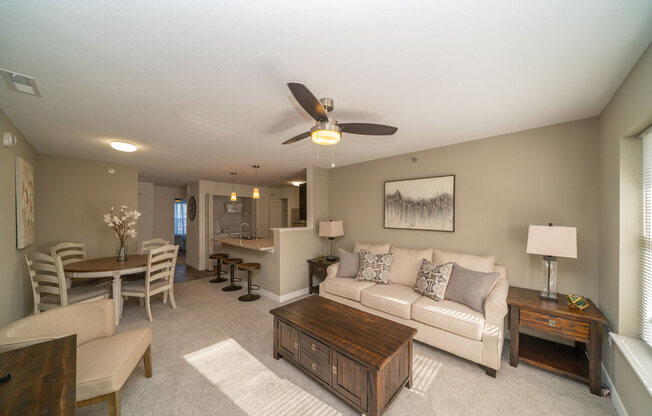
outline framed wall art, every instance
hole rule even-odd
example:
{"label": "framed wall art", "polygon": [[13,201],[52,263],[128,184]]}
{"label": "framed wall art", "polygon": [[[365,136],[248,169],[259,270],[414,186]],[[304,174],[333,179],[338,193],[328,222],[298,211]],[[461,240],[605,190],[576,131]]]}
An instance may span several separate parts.
{"label": "framed wall art", "polygon": [[17,248],[21,249],[33,244],[35,231],[34,211],[34,171],[32,165],[20,157],[16,157],[16,164],[16,236]]}
{"label": "framed wall art", "polygon": [[423,230],[453,232],[455,224],[455,175],[448,175],[435,177],[389,181],[384,182],[384,228]]}

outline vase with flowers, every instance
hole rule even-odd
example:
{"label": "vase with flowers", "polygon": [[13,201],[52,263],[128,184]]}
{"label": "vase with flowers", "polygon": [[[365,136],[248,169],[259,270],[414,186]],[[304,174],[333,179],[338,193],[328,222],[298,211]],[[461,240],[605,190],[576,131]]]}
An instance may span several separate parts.
{"label": "vase with flowers", "polygon": [[117,261],[127,261],[127,249],[126,242],[128,238],[136,238],[137,234],[136,229],[136,222],[141,215],[142,214],[135,210],[129,210],[126,206],[122,205],[118,213],[114,213],[114,207],[111,207],[110,212],[104,215],[104,222],[110,228],[114,230],[120,242],[120,247],[118,253]]}

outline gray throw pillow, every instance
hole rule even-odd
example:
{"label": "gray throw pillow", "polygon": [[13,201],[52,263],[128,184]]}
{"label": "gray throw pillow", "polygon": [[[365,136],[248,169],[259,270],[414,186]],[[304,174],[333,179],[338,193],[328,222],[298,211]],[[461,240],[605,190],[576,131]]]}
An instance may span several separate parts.
{"label": "gray throw pillow", "polygon": [[484,313],[484,307],[485,301],[489,293],[499,278],[500,274],[496,272],[487,273],[471,270],[454,263],[447,287],[445,293],[445,299],[461,303],[478,312]]}
{"label": "gray throw pillow", "polygon": [[355,280],[362,281],[367,281],[376,283],[387,284],[389,283],[389,273],[394,254],[391,253],[379,255],[371,253],[364,249],[360,250],[360,269]]}
{"label": "gray throw pillow", "polygon": [[355,278],[359,272],[360,266],[360,253],[352,253],[345,250],[339,247],[338,251],[339,261],[339,265],[336,277]]}
{"label": "gray throw pillow", "polygon": [[414,288],[415,291],[420,294],[431,298],[437,301],[444,301],[446,289],[454,263],[450,262],[436,266],[426,259],[422,259],[422,264],[418,273],[416,284]]}

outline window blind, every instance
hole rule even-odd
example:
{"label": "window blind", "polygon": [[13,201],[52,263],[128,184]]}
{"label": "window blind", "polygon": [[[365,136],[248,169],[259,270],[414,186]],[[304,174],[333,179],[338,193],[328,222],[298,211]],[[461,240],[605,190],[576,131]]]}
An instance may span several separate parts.
{"label": "window blind", "polygon": [[643,193],[642,197],[643,201],[643,221],[641,241],[641,254],[642,252],[641,264],[641,339],[652,347],[652,126],[640,134],[643,144],[643,168],[642,189]]}

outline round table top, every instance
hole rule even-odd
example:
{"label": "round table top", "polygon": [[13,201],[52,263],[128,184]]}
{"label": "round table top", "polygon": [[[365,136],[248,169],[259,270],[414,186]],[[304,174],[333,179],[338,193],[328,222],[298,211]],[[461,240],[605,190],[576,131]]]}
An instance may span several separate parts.
{"label": "round table top", "polygon": [[140,255],[128,255],[126,261],[118,262],[116,256],[85,260],[83,261],[71,263],[64,266],[64,271],[71,273],[83,273],[108,272],[132,269],[136,268],[147,267],[148,255],[138,254]]}

